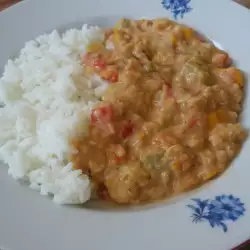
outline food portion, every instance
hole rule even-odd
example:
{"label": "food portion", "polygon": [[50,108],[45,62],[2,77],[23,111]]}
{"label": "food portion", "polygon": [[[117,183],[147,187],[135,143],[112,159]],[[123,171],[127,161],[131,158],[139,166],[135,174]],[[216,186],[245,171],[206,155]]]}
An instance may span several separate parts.
{"label": "food portion", "polygon": [[109,83],[109,87],[102,97],[102,101],[93,108],[90,115],[90,121],[89,132],[87,136],[73,138],[72,144],[76,151],[71,158],[74,169],[79,169],[91,179],[93,184],[93,189],[101,199],[124,204],[136,204],[159,200],[198,186],[224,171],[239,151],[247,134],[237,120],[242,107],[244,78],[242,72],[233,66],[230,56],[225,52],[220,50],[204,39],[192,29],[166,19],[148,20],[135,20],[122,19],[113,28],[105,30],[105,38],[103,42],[96,42],[89,44],[87,51],[82,58],[83,67],[89,76],[98,76]]}
{"label": "food portion", "polygon": [[15,179],[22,179],[28,182],[31,188],[38,190],[43,195],[51,195],[55,203],[82,203],[90,198],[91,189],[90,180],[79,170],[72,170],[72,163],[69,158],[73,151],[70,142],[72,136],[87,134],[88,128],[90,111],[99,102],[100,96],[107,87],[107,83],[98,79],[89,78],[83,71],[81,63],[81,57],[90,42],[103,40],[103,32],[99,28],[83,26],[81,30],[71,29],[60,35],[55,30],[50,34],[43,35],[32,41],[26,43],[25,47],[21,51],[19,57],[14,60],[9,60],[0,81],[0,100],[5,106],[0,109],[0,159],[9,165],[9,174]]}
{"label": "food portion", "polygon": [[163,199],[198,186],[223,172],[238,153],[247,134],[239,122],[239,115],[242,109],[244,77],[241,71],[233,66],[230,56],[225,52],[220,50],[192,29],[166,19],[146,20],[134,20],[122,19],[113,28],[102,30],[96,27],[83,26],[81,30],[71,29],[60,35],[55,31],[27,43],[17,59],[8,61],[0,82],[0,100],[4,106],[0,111],[0,159],[9,165],[9,173],[13,178],[25,180],[43,195],[51,195],[56,203],[83,203],[92,197],[98,197],[103,200],[123,204],[140,204]]}

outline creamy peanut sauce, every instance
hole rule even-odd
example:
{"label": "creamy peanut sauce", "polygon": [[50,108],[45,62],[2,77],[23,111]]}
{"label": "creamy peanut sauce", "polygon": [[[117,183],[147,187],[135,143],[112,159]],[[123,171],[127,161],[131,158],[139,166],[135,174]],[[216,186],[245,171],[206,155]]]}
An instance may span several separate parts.
{"label": "creamy peanut sauce", "polygon": [[126,204],[137,204],[162,199],[195,187],[209,180],[225,170],[239,151],[246,135],[241,125],[237,122],[242,106],[244,77],[240,70],[231,66],[231,59],[227,53],[218,49],[190,28],[166,19],[148,20],[131,20],[123,19],[114,28],[106,30],[105,42],[101,44],[94,43],[89,46],[88,52],[83,58],[83,63],[89,74],[97,74],[110,83],[110,87],[102,98],[102,102],[91,113],[91,123],[87,137],[74,139],[72,143],[78,153],[71,156],[75,169],[80,169],[90,177],[100,198]]}

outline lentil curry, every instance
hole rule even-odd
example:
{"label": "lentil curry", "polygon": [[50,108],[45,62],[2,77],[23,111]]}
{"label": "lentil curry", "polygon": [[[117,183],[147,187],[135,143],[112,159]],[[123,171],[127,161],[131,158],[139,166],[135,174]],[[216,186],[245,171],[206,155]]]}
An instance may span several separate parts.
{"label": "lentil curry", "polygon": [[225,170],[239,151],[246,135],[242,127],[238,122],[238,117],[242,107],[244,77],[240,70],[232,66],[230,56],[225,52],[220,50],[202,37],[192,29],[166,19],[146,20],[135,20],[121,19],[114,28],[105,30],[105,43],[93,43],[89,45],[88,52],[83,57],[83,63],[88,74],[97,76],[111,83],[100,104],[92,110],[90,118],[89,134],[82,138],[73,139],[72,145],[78,150],[72,157],[74,169],[80,169],[91,178],[98,196],[103,199],[125,204],[135,204],[148,202],[165,198],[190,189],[207,181]]}

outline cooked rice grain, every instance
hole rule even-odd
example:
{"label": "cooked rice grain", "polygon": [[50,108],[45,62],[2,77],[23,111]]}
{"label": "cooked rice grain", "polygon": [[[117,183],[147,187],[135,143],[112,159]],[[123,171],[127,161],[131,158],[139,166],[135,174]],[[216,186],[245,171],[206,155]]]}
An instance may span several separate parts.
{"label": "cooked rice grain", "polygon": [[[81,54],[85,52],[87,46],[90,42],[103,40],[103,32],[98,28],[84,25],[81,30],[74,29],[66,31],[62,36],[56,31],[43,35],[32,41],[27,42],[19,57],[14,60],[9,60],[0,81],[0,100],[5,106],[0,109],[0,159],[9,165],[9,174],[16,179],[24,179],[29,181],[30,187],[40,191],[42,195],[53,195],[53,200],[58,203],[82,203],[90,198],[90,180],[78,170],[72,170],[72,163],[68,161],[71,150],[70,145],[70,138],[74,135],[87,133],[89,118],[89,113],[92,107],[98,102],[98,98],[107,87],[106,83],[97,78],[89,79],[84,73],[81,63]],[[78,125],[81,120],[81,126]]]}

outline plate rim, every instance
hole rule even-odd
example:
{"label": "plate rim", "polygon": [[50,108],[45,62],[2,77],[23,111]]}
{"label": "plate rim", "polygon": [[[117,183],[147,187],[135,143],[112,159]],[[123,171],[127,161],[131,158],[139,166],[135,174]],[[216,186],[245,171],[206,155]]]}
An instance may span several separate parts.
{"label": "plate rim", "polygon": [[[126,223],[129,221],[133,221],[137,217],[137,224],[134,226],[137,231],[142,230],[140,225],[144,226],[144,220],[147,219],[149,224],[154,225],[156,228],[155,219],[160,225],[161,221],[159,217],[168,215],[173,211],[184,213],[184,216],[183,214],[179,216],[179,222],[175,221],[170,218],[167,219],[172,223],[173,231],[171,234],[178,233],[178,225],[192,226],[192,231],[194,234],[203,235],[209,233],[209,236],[216,240],[220,242],[218,245],[214,245],[215,248],[222,249],[219,247],[226,247],[230,248],[234,247],[245,240],[250,237],[245,230],[239,232],[236,230],[241,230],[245,225],[244,221],[250,219],[250,215],[246,214],[244,220],[240,220],[235,227],[231,228],[232,230],[225,237],[220,231],[216,230],[211,230],[208,226],[204,224],[194,225],[190,223],[190,211],[183,207],[187,205],[190,201],[190,198],[196,197],[201,198],[207,198],[211,199],[216,196],[228,192],[225,190],[229,190],[229,194],[233,189],[229,189],[225,188],[228,184],[221,184],[227,181],[227,175],[235,175],[244,179],[244,174],[239,173],[239,170],[237,170],[235,165],[239,165],[242,164],[248,160],[246,153],[239,156],[241,157],[240,161],[234,162],[228,171],[229,173],[222,177],[219,181],[215,180],[212,185],[205,190],[199,190],[195,195],[189,194],[175,205],[171,204],[168,206],[158,206],[153,210],[143,210],[139,212],[133,211],[130,213],[125,213],[121,215],[120,213],[109,214],[105,213],[105,218],[102,217],[103,212],[94,212],[95,215],[93,217],[93,212],[88,211],[84,211],[79,212],[76,208],[63,207],[59,207],[53,204],[47,199],[42,198],[36,193],[30,190],[25,187],[21,187],[18,183],[14,183],[10,178],[6,179],[6,168],[5,170],[0,169],[1,173],[5,172],[5,176],[2,174],[0,174],[0,186],[7,187],[14,186],[15,190],[21,190],[23,192],[28,193],[22,199],[15,194],[11,194],[16,197],[6,197],[4,192],[0,190],[0,194],[3,201],[14,206],[18,203],[19,208],[24,216],[22,218],[19,211],[11,210],[6,204],[2,205],[2,210],[0,213],[0,221],[2,221],[5,229],[0,229],[0,246],[4,243],[3,249],[24,250],[28,250],[33,248],[26,249],[28,247],[35,246],[35,242],[27,243],[22,243],[22,239],[19,239],[15,242],[11,242],[9,236],[5,233],[12,232],[12,231],[17,234],[17,231],[13,229],[13,225],[16,225],[20,230],[25,224],[25,220],[27,224],[31,223],[33,222],[29,220],[35,218],[37,214],[43,214],[41,208],[39,208],[38,204],[43,204],[43,207],[47,213],[51,213],[49,216],[53,215],[56,222],[60,225],[60,217],[64,217],[67,223],[71,224],[70,217],[74,213],[73,223],[77,223],[77,219],[74,215],[80,216],[79,217],[84,215],[89,224],[92,222],[94,225],[98,225],[102,222],[105,223],[109,223],[110,229],[112,233],[114,233],[121,242],[124,242],[124,240],[121,236],[117,234],[116,229],[119,224],[127,225],[128,229],[130,229]],[[235,35],[242,34],[242,31],[239,29],[234,28],[239,26],[243,29],[248,29],[247,20],[250,24],[250,15],[248,10],[241,6],[236,3],[226,0],[216,1],[218,0],[192,0],[191,2],[194,9],[195,10],[186,15],[182,21],[192,26],[202,27],[206,27],[206,32],[203,32],[210,37],[215,40],[219,40],[221,44],[225,44],[226,49],[232,51],[233,57],[241,57],[243,58],[241,62],[239,62],[239,66],[245,70],[249,71],[249,67],[245,65],[250,65],[250,59],[243,57],[244,52],[245,53],[250,55],[250,48],[248,48],[244,51],[240,52],[240,56],[238,54],[238,50],[233,43],[237,42],[244,48],[246,48],[246,44],[250,44],[250,34],[245,35],[245,41],[236,41],[235,39],[231,39],[234,41],[227,41],[230,37],[227,30],[221,31],[225,26],[225,22],[227,22],[227,25],[231,25],[235,30]],[[11,38],[16,31],[21,28],[23,24],[28,24],[28,28],[32,28],[32,34],[29,35],[29,31],[24,31],[28,34],[22,35],[23,43],[24,38],[35,35],[41,33],[35,31],[33,25],[37,25],[35,21],[34,24],[30,24],[30,19],[34,18],[35,14],[40,18],[39,11],[43,10],[44,12],[48,8],[54,8],[54,12],[58,6],[69,6],[69,2],[71,3],[73,2],[79,6],[83,6],[79,3],[80,0],[68,1],[66,0],[45,0],[41,1],[35,0],[26,0],[19,3],[0,13],[0,28],[7,37],[0,41],[0,48],[4,48],[8,43],[8,38]],[[169,12],[163,9],[159,0],[158,2],[154,0],[154,4],[148,2],[148,6],[146,7],[142,5],[142,8],[148,8],[152,7],[153,10],[157,10],[160,14],[170,17]],[[206,24],[207,20],[205,17],[206,12],[213,13],[213,22],[220,21],[220,23],[217,23],[217,31],[213,27]],[[153,247],[153,240],[160,240],[155,236],[151,236],[152,238],[152,242],[145,239],[145,237],[140,234],[141,240],[144,239],[148,244],[144,245],[140,242],[136,242],[138,248],[136,249],[141,249],[142,245],[143,246]],[[103,4],[99,5],[99,9],[95,14],[96,16],[98,11],[105,11],[105,5],[111,4],[114,6],[119,6],[114,0],[108,0]],[[94,238],[90,240],[87,240],[88,245],[88,250],[97,250],[97,245],[93,243],[95,239]],[[30,199],[34,200],[34,204],[29,207],[30,210],[35,209],[32,211],[28,211],[33,215],[29,217],[24,202],[28,203]],[[47,228],[48,232],[46,233],[52,233],[40,218],[38,226],[39,230],[43,230]],[[14,217],[15,223],[6,220],[6,218],[9,219],[8,212],[15,212],[16,213]],[[249,209],[250,201],[250,195],[243,194],[244,201]],[[50,244],[40,241],[41,245],[43,249],[52,249]],[[132,0],[127,0],[126,4],[119,2],[120,6],[132,6]],[[11,44],[8,46],[13,46],[14,50],[16,50],[20,47],[21,48],[24,44]],[[198,10],[204,14],[204,20],[198,18],[201,14],[195,11],[197,7],[201,9]],[[23,20],[29,11],[33,11],[29,20]],[[57,245],[60,243],[53,243],[56,250],[60,246],[61,249],[67,249],[62,245]],[[9,23],[11,30],[7,31],[3,24],[4,23]],[[50,24],[44,21],[46,24],[43,31],[48,31]],[[98,231],[92,224],[90,230],[92,233]],[[105,245],[110,248],[109,250],[113,249],[115,243]],[[118,9],[117,13],[129,12],[130,11]],[[190,241],[183,236],[183,242],[187,244]],[[71,24],[74,20],[74,18],[67,18],[65,25],[69,19]],[[41,239],[34,237],[36,241],[43,240],[47,237],[41,237]],[[144,229],[145,235],[152,231],[148,229]],[[81,0],[82,3],[92,5],[86,0]],[[164,228],[166,227],[162,226],[161,230],[169,230],[170,227]],[[143,11],[139,9],[134,11],[137,13],[143,13]],[[53,11],[49,10],[48,13],[50,19]],[[241,18],[236,18],[232,22],[232,12],[234,16]],[[246,102],[247,108],[250,104],[250,100]],[[51,22],[57,26],[57,22],[55,20]],[[250,143],[246,143],[245,147],[250,147]],[[36,20],[41,26],[41,19]],[[93,0],[91,1],[99,4],[98,0]],[[221,15],[220,9],[223,10],[223,16],[219,16]],[[60,228],[61,232],[69,232]],[[143,0],[139,0],[140,4],[145,2]],[[246,120],[246,124],[249,125],[250,121]],[[2,53],[4,58],[6,57],[6,53]],[[120,223],[116,222],[115,219],[120,220]],[[35,231],[34,225],[30,227]],[[149,14],[149,10],[144,9]],[[60,15],[59,19],[64,19]],[[74,239],[71,235],[69,239]],[[163,249],[161,245],[158,249]],[[198,19],[200,23],[196,24]],[[62,10],[63,14],[66,10]],[[246,167],[242,170],[246,171]],[[249,202],[245,201],[249,198]],[[199,240],[197,240],[198,244],[200,244]],[[1,59],[0,64],[3,64]],[[52,227],[53,224],[48,224]],[[241,190],[241,188],[239,188],[236,190]],[[15,16],[15,22],[13,21]],[[23,29],[27,29],[24,26]],[[247,91],[249,93],[249,87]],[[99,223],[97,219],[101,221]],[[23,235],[22,232],[18,232]],[[206,242],[205,238],[203,242]],[[172,247],[176,247],[173,244]],[[101,237],[102,241],[104,239]],[[204,7],[201,7],[202,4]],[[242,235],[239,233],[242,232]],[[204,11],[205,7],[206,11]],[[112,16],[114,12],[113,10]],[[52,219],[52,217],[48,218]],[[195,245],[193,249],[195,249]],[[11,245],[8,244],[15,244]]]}

